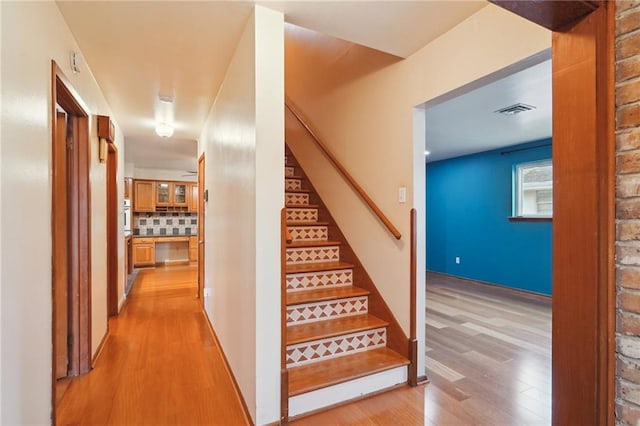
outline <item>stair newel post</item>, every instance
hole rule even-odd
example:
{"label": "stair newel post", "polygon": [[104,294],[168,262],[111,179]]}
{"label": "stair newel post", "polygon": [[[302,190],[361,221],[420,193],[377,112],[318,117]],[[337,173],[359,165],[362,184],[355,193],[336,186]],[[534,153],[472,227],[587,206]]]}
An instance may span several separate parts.
{"label": "stair newel post", "polygon": [[418,360],[416,330],[416,309],[417,285],[416,268],[417,264],[416,260],[417,246],[416,223],[417,213],[415,207],[410,210],[410,336],[408,341],[410,362],[408,376],[408,381],[409,385],[414,387],[418,385],[418,373],[417,368]]}
{"label": "stair newel post", "polygon": [[291,238],[286,221],[286,208],[282,208],[281,211],[281,387],[280,420],[281,425],[288,425],[289,397],[289,386],[288,371],[286,367],[286,347],[287,337],[286,314],[286,244]]}

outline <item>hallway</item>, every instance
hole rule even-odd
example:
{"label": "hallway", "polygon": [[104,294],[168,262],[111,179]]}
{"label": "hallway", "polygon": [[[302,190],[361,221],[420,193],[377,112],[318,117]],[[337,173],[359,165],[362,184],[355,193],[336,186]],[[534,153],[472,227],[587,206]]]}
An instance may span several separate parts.
{"label": "hallway", "polygon": [[210,332],[196,296],[197,268],[192,266],[174,266],[140,270],[127,301],[119,316],[109,320],[110,335],[92,373],[58,384],[59,393],[64,393],[57,407],[57,425],[86,424],[115,424],[122,425],[145,424],[204,424],[237,425],[248,424],[243,412],[241,402],[234,396],[232,380],[223,367],[222,356]]}

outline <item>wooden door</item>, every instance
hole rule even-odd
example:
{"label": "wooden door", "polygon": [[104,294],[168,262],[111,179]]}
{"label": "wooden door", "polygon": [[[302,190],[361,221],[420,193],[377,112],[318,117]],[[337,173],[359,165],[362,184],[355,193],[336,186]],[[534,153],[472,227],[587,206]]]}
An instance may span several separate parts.
{"label": "wooden door", "polygon": [[131,199],[132,193],[132,189],[133,179],[131,178],[125,178],[124,181],[124,199]]}
{"label": "wooden door", "polygon": [[[69,268],[68,247],[69,243],[68,208],[69,200],[65,197],[56,203],[58,213],[53,218],[53,248],[56,261],[53,265],[53,283],[55,320],[54,325],[55,342],[54,367],[56,379],[66,377],[68,372],[69,354],[68,341],[69,327],[68,320]],[[68,159],[67,140],[67,116],[66,112],[56,111],[56,132],[53,151],[54,171],[54,194],[67,194],[69,179],[67,168]]]}
{"label": "wooden door", "polygon": [[155,212],[155,183],[152,181],[140,181],[136,180],[134,183],[134,199],[133,212]]}
{"label": "wooden door", "polygon": [[204,295],[205,273],[205,226],[204,222],[205,204],[204,190],[205,186],[205,158],[203,153],[199,158],[198,167],[198,183],[197,187],[198,195],[198,274],[198,296],[201,300],[202,305],[204,306]]}

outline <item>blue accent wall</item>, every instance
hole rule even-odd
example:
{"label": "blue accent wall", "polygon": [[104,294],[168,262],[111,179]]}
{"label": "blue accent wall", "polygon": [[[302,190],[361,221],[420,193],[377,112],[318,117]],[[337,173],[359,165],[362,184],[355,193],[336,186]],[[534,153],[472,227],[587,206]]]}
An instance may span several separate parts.
{"label": "blue accent wall", "polygon": [[[551,143],[550,138],[497,150],[429,163],[426,167],[426,210],[427,214],[426,263],[428,270],[524,290],[551,295],[551,270],[552,222],[535,222],[509,221],[512,211],[512,172],[514,164],[551,158],[551,146],[522,150],[501,156],[501,152],[533,147]],[[455,263],[456,256],[460,257],[460,264]]]}

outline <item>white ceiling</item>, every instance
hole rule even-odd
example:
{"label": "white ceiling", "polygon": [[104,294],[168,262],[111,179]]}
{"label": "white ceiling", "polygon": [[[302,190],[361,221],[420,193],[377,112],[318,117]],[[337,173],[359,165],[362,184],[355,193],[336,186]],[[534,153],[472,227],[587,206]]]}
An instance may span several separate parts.
{"label": "white ceiling", "polygon": [[[125,136],[125,160],[146,168],[194,169],[196,162],[196,148],[193,142],[197,139],[253,5],[253,1],[57,1],[58,5],[99,85],[102,89]],[[401,1],[260,1],[260,5],[285,12],[285,21],[402,57],[409,55],[486,5],[486,1]],[[175,99],[175,135],[168,141],[155,136],[154,127],[159,95],[172,95]]]}
{"label": "white ceiling", "polygon": [[[456,97],[426,108],[426,149],[430,151],[427,162],[435,161],[499,148],[525,142],[551,137],[552,133],[552,85],[551,60],[547,60]],[[499,114],[494,111],[518,103],[522,103],[537,107],[535,109],[510,116]]]}

